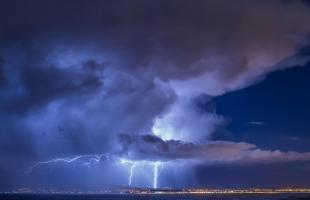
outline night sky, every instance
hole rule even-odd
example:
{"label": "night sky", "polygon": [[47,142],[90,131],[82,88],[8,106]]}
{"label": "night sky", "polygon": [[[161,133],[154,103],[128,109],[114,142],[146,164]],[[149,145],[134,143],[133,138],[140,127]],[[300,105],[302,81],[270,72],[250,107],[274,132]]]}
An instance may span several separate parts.
{"label": "night sky", "polygon": [[37,188],[91,190],[120,187],[180,188],[185,187],[234,188],[269,187],[310,187],[310,2],[295,0],[194,0],[115,0],[111,1],[87,0],[0,0],[0,191],[9,191],[19,188]]}

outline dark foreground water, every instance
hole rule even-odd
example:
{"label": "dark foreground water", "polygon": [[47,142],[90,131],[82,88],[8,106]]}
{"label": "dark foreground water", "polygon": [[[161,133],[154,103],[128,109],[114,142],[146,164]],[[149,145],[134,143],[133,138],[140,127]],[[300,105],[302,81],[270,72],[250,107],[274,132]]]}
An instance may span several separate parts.
{"label": "dark foreground water", "polygon": [[310,200],[310,194],[241,194],[243,195],[237,194],[221,195],[211,194],[213,195],[207,194],[198,194],[192,195],[194,194],[172,195],[163,194],[159,195],[158,194],[142,195],[43,195],[21,194],[10,194],[6,195],[0,195],[0,200]]}

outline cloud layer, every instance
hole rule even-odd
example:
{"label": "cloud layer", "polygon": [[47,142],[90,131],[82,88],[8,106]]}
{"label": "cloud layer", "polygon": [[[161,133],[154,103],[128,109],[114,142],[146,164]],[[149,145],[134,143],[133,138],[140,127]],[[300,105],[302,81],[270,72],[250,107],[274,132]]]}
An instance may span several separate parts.
{"label": "cloud layer", "polygon": [[286,152],[282,152],[279,150],[269,151],[271,150],[261,150],[252,144],[241,142],[240,143],[224,141],[211,141],[204,143],[190,143],[177,140],[169,140],[165,141],[158,137],[150,135],[144,135],[140,136],[134,135],[120,135],[120,141],[122,145],[121,155],[129,159],[136,160],[161,160],[168,161],[190,159],[211,164],[218,163],[228,163],[232,162],[243,163],[261,162],[266,163],[278,162],[301,161],[305,161],[310,160],[310,153]]}

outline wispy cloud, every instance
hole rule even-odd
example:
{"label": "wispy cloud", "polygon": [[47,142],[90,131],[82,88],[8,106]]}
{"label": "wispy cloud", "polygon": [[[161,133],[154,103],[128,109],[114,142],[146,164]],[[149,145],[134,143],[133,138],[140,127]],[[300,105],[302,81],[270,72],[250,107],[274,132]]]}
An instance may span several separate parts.
{"label": "wispy cloud", "polygon": [[260,126],[266,124],[264,122],[258,121],[251,121],[247,123],[247,124],[251,125],[255,125]]}

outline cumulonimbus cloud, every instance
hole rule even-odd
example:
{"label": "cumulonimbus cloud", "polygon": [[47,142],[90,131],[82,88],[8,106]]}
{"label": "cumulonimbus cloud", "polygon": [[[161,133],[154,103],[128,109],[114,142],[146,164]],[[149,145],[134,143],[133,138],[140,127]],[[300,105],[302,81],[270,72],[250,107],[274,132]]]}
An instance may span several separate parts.
{"label": "cumulonimbus cloud", "polygon": [[[300,52],[308,43],[310,14],[308,6],[301,1],[250,1],[198,0],[194,3],[186,0],[158,1],[147,1],[141,0],[108,2],[94,0],[90,3],[84,0],[70,1],[52,1],[48,3],[34,0],[19,3],[13,0],[0,5],[0,140],[0,174],[10,174],[11,169],[47,158],[90,153],[114,152],[119,149],[118,133],[130,133],[129,138],[136,137],[137,141],[144,140],[139,136],[154,132],[160,138],[147,136],[152,142],[145,143],[151,149],[124,143],[122,147],[129,150],[125,155],[146,159],[190,158],[203,159],[206,152],[210,159],[215,156],[215,148],[223,159],[238,158],[239,153],[245,159],[272,158],[279,159],[284,157],[303,158],[304,154],[260,150],[251,144],[226,142],[212,142],[208,140],[218,126],[225,126],[227,122],[224,116],[220,116],[213,110],[198,110],[192,101],[202,95],[209,98],[246,87],[264,78],[269,72],[306,63],[310,60],[308,55]],[[236,152],[228,157],[223,153]],[[197,141],[207,142],[198,145]]]}

